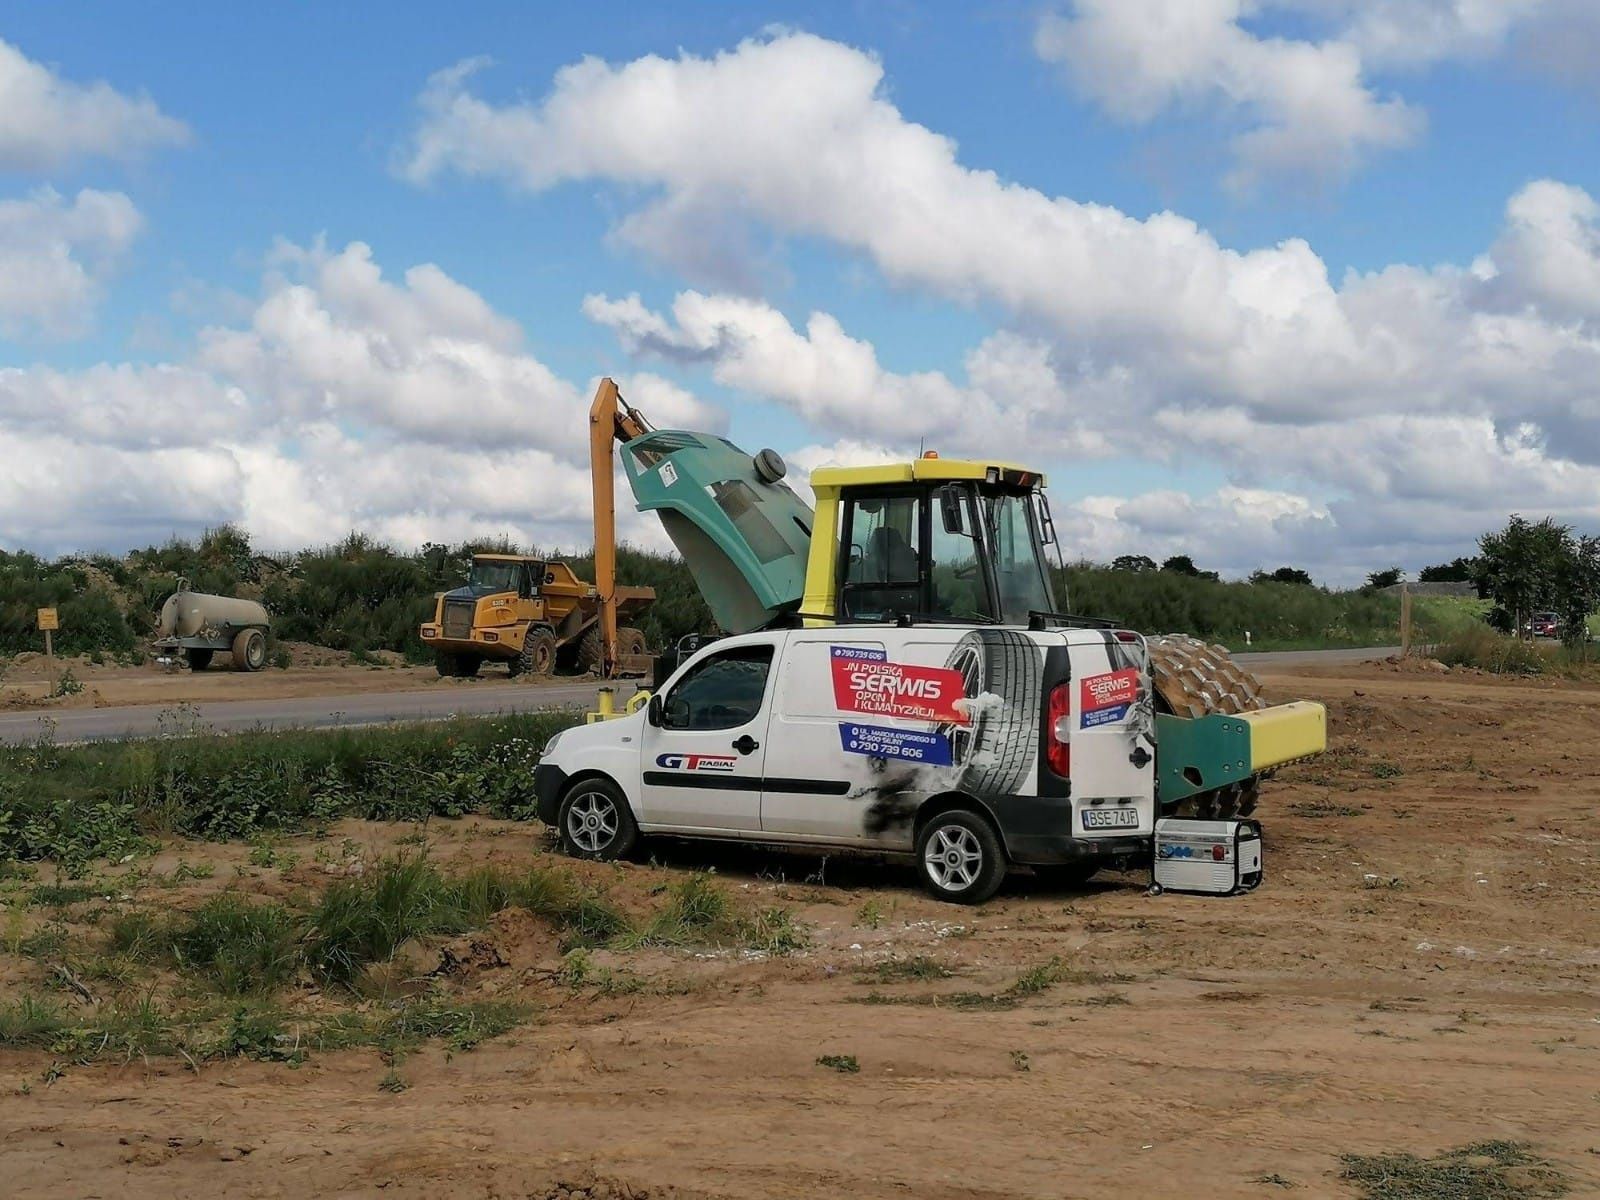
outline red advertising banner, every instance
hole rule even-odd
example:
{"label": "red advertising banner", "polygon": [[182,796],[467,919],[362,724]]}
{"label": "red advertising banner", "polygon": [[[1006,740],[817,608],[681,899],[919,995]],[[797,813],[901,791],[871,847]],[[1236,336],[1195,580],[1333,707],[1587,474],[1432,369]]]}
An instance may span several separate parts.
{"label": "red advertising banner", "polygon": [[885,651],[856,647],[831,647],[832,679],[836,706],[840,711],[945,723],[967,724],[970,716],[954,706],[965,698],[962,675],[953,669],[889,662]]}
{"label": "red advertising banner", "polygon": [[1084,728],[1121,721],[1138,697],[1140,675],[1136,669],[1128,669],[1086,677],[1081,681],[1080,698],[1080,726]]}

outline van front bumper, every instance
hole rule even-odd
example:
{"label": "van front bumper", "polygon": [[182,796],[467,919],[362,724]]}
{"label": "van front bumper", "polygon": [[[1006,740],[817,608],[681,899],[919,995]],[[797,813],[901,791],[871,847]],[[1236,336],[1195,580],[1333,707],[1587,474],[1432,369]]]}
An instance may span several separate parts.
{"label": "van front bumper", "polygon": [[553,827],[557,822],[559,803],[568,777],[566,772],[554,764],[540,763],[534,767],[534,789],[537,802],[537,812],[541,822]]}

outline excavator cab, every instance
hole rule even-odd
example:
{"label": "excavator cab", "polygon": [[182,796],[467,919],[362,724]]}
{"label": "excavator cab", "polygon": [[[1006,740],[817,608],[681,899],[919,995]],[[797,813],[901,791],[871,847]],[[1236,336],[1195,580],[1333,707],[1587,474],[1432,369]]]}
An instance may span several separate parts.
{"label": "excavator cab", "polygon": [[[1035,613],[1050,613],[1056,608],[1045,554],[1054,537],[1039,473],[994,464],[954,462],[925,457],[902,467],[817,471],[812,480],[818,496],[817,529],[832,521],[837,527],[838,556],[832,570],[832,607],[823,597],[830,580],[820,555],[814,565],[822,576],[804,611],[848,621],[879,621],[902,618],[1022,625]],[[899,477],[883,482],[886,471]]]}
{"label": "excavator cab", "polygon": [[1040,473],[1009,464],[942,459],[930,454],[908,463],[856,468],[820,468],[811,475],[817,502],[802,611],[808,618],[844,621],[926,620],[1025,625],[1035,613],[1052,613],[1056,607],[1046,554],[1055,537]]}

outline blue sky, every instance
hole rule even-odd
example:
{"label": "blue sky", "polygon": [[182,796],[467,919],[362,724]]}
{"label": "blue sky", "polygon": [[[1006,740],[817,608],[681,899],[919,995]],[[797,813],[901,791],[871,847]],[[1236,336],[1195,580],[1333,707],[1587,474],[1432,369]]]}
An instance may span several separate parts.
{"label": "blue sky", "polygon": [[[801,464],[841,445],[889,453],[934,435],[949,454],[960,427],[918,425],[915,383],[901,428],[830,420],[826,400],[759,385],[783,358],[757,363],[748,328],[707,345],[678,328],[671,345],[584,315],[584,297],[638,295],[645,311],[666,315],[681,291],[758,303],[802,331],[810,313],[826,313],[899,378],[931,372],[964,387],[969,353],[1000,333],[1036,343],[1062,381],[1060,427],[1045,413],[1018,419],[1020,445],[976,441],[1048,464],[1058,505],[1081,501],[1082,552],[1185,549],[1236,572],[1290,555],[1334,579],[1401,557],[1412,568],[1469,542],[1473,523],[1509,506],[1544,508],[1583,523],[1588,459],[1561,435],[1593,397],[1578,377],[1593,347],[1595,313],[1536,271],[1494,270],[1510,297],[1440,299],[1440,320],[1514,312],[1539,323],[1516,375],[1456,379],[1414,410],[1492,428],[1491,460],[1463,476],[1504,482],[1506,495],[1463,507],[1444,485],[1407,490],[1430,466],[1390,461],[1387,479],[1320,469],[1315,453],[1392,455],[1385,432],[1439,446],[1455,431],[1399,429],[1412,408],[1402,387],[1375,401],[1371,374],[1343,347],[1297,413],[1276,412],[1270,392],[1296,393],[1293,331],[1255,367],[1196,362],[1247,351],[1172,347],[1158,294],[1103,322],[1091,298],[1064,316],[981,268],[967,282],[914,262],[888,265],[886,243],[844,213],[822,220],[716,190],[725,175],[689,163],[597,164],[529,185],[517,164],[455,142],[438,169],[415,170],[414,145],[437,120],[417,103],[430,75],[470,57],[492,58],[459,92],[495,116],[540,111],[561,68],[592,54],[618,70],[651,54],[671,64],[712,63],[798,31],[882,65],[874,96],[910,125],[953,139],[960,168],[1140,223],[1166,209],[1194,223],[1204,240],[1245,256],[1303,238],[1343,306],[1345,274],[1409,265],[1459,274],[1510,238],[1507,204],[1537,180],[1560,183],[1563,197],[1600,195],[1600,94],[1552,61],[1547,46],[1600,35],[1578,5],[1528,0],[1526,17],[1426,46],[1457,8],[1448,0],[1282,0],[1239,17],[1228,0],[1203,0],[1208,25],[1181,43],[1218,38],[1181,79],[1145,79],[1144,109],[1129,115],[1130,72],[1097,83],[1092,64],[1163,45],[1161,3],[1144,5],[936,4],[533,6],[346,5],[287,9],[231,6],[14,5],[0,20],[0,40],[60,81],[148,99],[189,136],[121,153],[87,151],[44,166],[7,159],[0,119],[0,201],[86,189],[125,196],[143,220],[98,275],[92,305],[66,336],[24,316],[0,326],[0,362],[19,395],[47,369],[85,413],[110,400],[84,374],[100,364],[178,364],[247,394],[249,418],[290,461],[305,461],[299,423],[324,419],[360,443],[426,445],[317,378],[317,412],[285,377],[292,346],[248,371],[197,351],[202,328],[246,329],[285,269],[272,247],[365,244],[388,282],[429,262],[522,328],[520,352],[582,392],[595,374],[648,372],[728,415],[738,441],[778,446]],[[47,530],[0,506],[0,543],[56,549],[187,531],[196,521],[133,465],[123,494],[139,518],[106,523],[99,494]],[[702,242],[730,230],[731,273],[653,237],[642,247],[617,234],[630,217],[681,186],[715,210]],[[561,519],[542,522],[465,494],[436,516],[447,535],[499,526],[534,541],[581,537],[579,507],[562,486]],[[1298,46],[1359,58],[1359,73],[1304,84],[1320,96],[1349,93],[1308,116],[1285,99],[1277,58]],[[243,464],[233,483],[189,489],[272,540],[295,540],[292,515],[252,521],[269,501]],[[398,540],[428,525],[426,500],[364,503],[353,484],[339,520],[372,523]],[[1230,185],[1242,132],[1283,122],[1294,160]],[[1113,252],[1091,273],[1062,272],[1059,290],[1092,298],[1119,268]],[[1398,334],[1408,364],[1460,342],[1431,328]],[[938,196],[912,196],[872,216],[887,240],[896,226]],[[1594,252],[1592,217],[1534,220],[1577,233],[1573,253]],[[564,470],[580,464],[554,435],[525,445]],[[1538,341],[1554,331],[1571,340],[1562,380]],[[1407,37],[1400,52],[1364,27],[1377,13]],[[822,68],[802,80],[805,102],[835,85]],[[1288,429],[1302,447],[1277,462],[1275,429]],[[1385,317],[1363,311],[1357,343],[1369,344]],[[893,194],[894,181],[863,181],[863,195]],[[1519,471],[1565,484],[1519,488]],[[287,282],[318,290],[302,261]],[[217,437],[195,454],[238,454]],[[1542,410],[1535,394],[1559,395],[1560,412]],[[1228,489],[1271,492],[1243,502]],[[1216,269],[1206,249],[1192,272]],[[1327,146],[1352,158],[1335,170]]]}

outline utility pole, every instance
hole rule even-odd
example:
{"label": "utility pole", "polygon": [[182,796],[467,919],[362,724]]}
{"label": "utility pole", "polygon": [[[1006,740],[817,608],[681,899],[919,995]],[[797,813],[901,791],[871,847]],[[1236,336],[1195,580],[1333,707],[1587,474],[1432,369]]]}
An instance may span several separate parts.
{"label": "utility pole", "polygon": [[1401,640],[1401,658],[1409,657],[1412,636],[1411,615],[1411,597],[1408,584],[1402,581],[1400,594],[1401,604],[1400,626]]}

